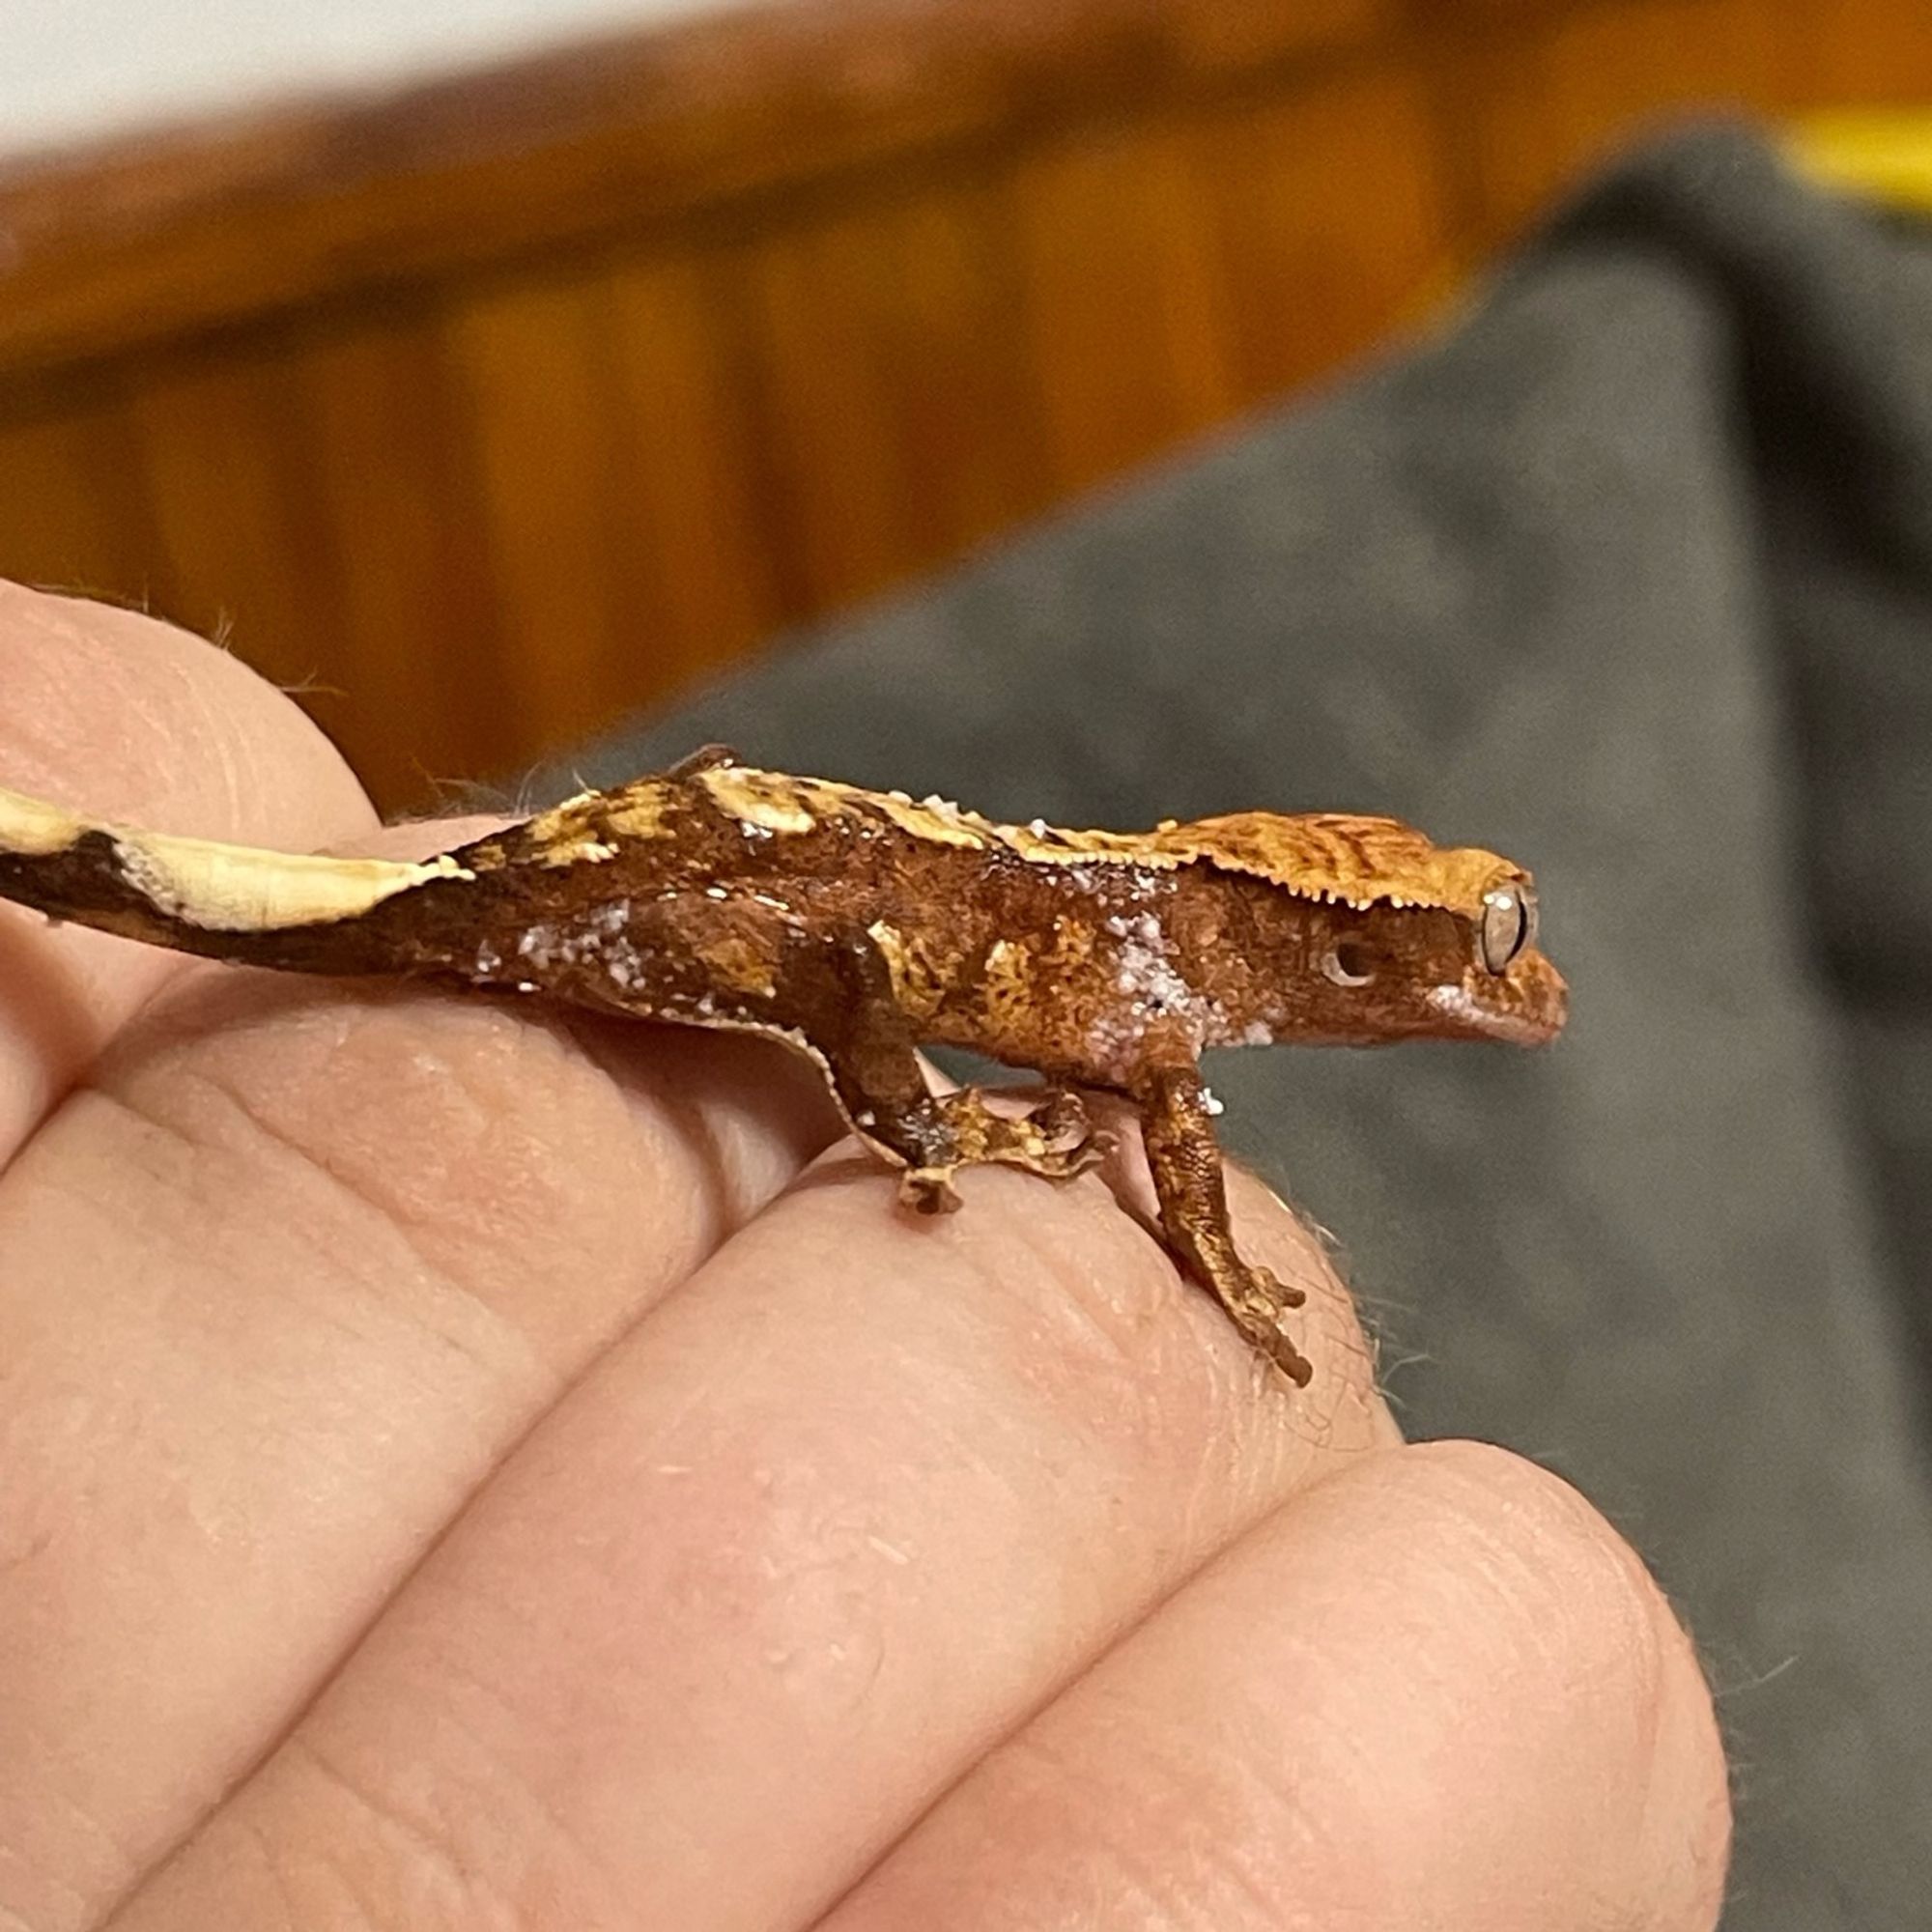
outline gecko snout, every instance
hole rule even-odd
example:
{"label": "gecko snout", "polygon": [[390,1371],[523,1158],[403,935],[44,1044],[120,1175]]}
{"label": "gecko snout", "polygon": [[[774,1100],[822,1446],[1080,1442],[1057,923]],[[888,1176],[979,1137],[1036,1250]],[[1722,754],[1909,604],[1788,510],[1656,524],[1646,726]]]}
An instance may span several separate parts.
{"label": "gecko snout", "polygon": [[1562,975],[1544,954],[1532,948],[1518,954],[1500,975],[1478,962],[1465,971],[1459,983],[1436,985],[1429,994],[1430,1003],[1458,1035],[1531,1046],[1548,1043],[1561,1031],[1568,1016],[1568,988]]}

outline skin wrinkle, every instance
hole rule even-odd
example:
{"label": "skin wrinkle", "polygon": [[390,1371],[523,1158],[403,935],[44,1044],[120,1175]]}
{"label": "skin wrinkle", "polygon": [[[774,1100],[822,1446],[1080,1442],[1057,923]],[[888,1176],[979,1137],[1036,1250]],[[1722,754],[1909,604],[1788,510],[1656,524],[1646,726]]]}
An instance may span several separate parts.
{"label": "skin wrinkle", "polygon": [[[81,1893],[59,1873],[30,1860],[21,1848],[12,1845],[0,1845],[0,1869],[14,1860],[31,1872],[47,1894],[73,1909],[85,1904]],[[82,1829],[100,1842],[131,1873],[135,1868],[135,1861],[104,1826],[67,1793],[54,1793],[54,1797],[71,1820],[77,1820]],[[31,1920],[0,1902],[0,1932],[13,1925],[26,1928],[26,1932],[38,1932]]]}
{"label": "skin wrinkle", "polygon": [[[236,1110],[272,1147],[287,1151],[291,1158],[355,1206],[367,1208],[420,1264],[426,1275],[480,1313],[504,1339],[517,1345],[518,1365],[544,1376],[547,1393],[539,1400],[539,1412],[550,1406],[565,1384],[555,1378],[555,1369],[540,1362],[527,1336],[521,1333],[488,1298],[479,1295],[453,1275],[447,1264],[431,1257],[410,1226],[408,1212],[370,1194],[358,1178],[333,1167],[266,1119],[232,1083],[200,1074],[206,1085]],[[488,1355],[446,1325],[424,1330],[498,1381],[507,1364]],[[144,1111],[124,1095],[119,1102],[193,1151],[199,1144],[175,1123]],[[337,1238],[327,1242],[328,1249],[349,1252],[358,1244]],[[338,1323],[345,1319],[342,1311],[327,1311],[328,1319]],[[425,1392],[434,1385],[425,1380]]]}
{"label": "skin wrinkle", "polygon": [[[415,1867],[455,1897],[467,1902],[473,1892],[473,1880],[446,1837],[427,1828],[420,1819],[405,1817],[397,1804],[354,1776],[311,1737],[298,1734],[289,1739],[287,1774],[292,1776],[310,1776],[327,1785],[384,1836],[403,1841]],[[327,1868],[362,1913],[365,1923],[374,1929],[383,1926],[384,1917],[371,1908],[356,1884],[350,1863],[346,1860],[327,1858]]]}
{"label": "skin wrinkle", "polygon": [[[1140,1355],[1148,1329],[1159,1322],[1179,1285],[1169,1266],[1157,1271],[1136,1267],[1105,1274],[1090,1265],[1088,1249],[1067,1244],[1021,1216],[1010,1224],[1014,1241],[1036,1270],[1059,1290],[1049,1308],[1055,1323],[1055,1374],[1064,1374],[1076,1363],[1087,1366],[1102,1380],[1120,1383],[1126,1398],[1144,1397],[1149,1383]],[[1082,1179],[1069,1182],[1065,1191],[1085,1210],[1101,1196],[1110,1210],[1113,1205],[1104,1188]],[[1000,1267],[981,1270],[997,1288],[1006,1271]],[[1077,1347],[1070,1351],[1066,1345],[1078,1336]]]}
{"label": "skin wrinkle", "polygon": [[[482,1320],[490,1335],[508,1349],[493,1352],[450,1323],[431,1321],[432,1306],[419,1303],[413,1310],[418,1330],[459,1356],[484,1382],[500,1381],[515,1371],[539,1378],[554,1398],[555,1371],[542,1360],[529,1335],[520,1330],[505,1312],[460,1280],[447,1264],[433,1258],[406,1209],[378,1196],[368,1178],[329,1161],[325,1153],[295,1139],[290,1131],[274,1123],[233,1084],[205,1073],[195,1077],[229,1105],[264,1147],[313,1178],[339,1201],[369,1219],[414,1262],[420,1274],[412,1287],[418,1298],[425,1290],[446,1292],[435,1300],[453,1299]],[[368,1288],[394,1286],[385,1264],[363,1262],[358,1252],[370,1232],[366,1225],[348,1238],[315,1242],[338,1270],[352,1260],[368,1267]],[[208,1151],[207,1146],[151,1113],[143,1117],[169,1131],[180,1131],[189,1146]],[[245,1165],[260,1159],[258,1151],[241,1157]],[[224,1146],[222,1154],[234,1158],[235,1151]]]}
{"label": "skin wrinkle", "polygon": [[[185,1078],[204,1081],[267,1138],[370,1207],[433,1277],[514,1333],[521,1325],[508,1318],[523,1273],[514,1257],[549,1235],[572,1187],[572,1163],[539,1145],[540,1163],[524,1155],[528,1114],[548,1115],[566,1097],[574,1112],[597,1108],[609,1134],[635,1140],[627,1165],[641,1171],[682,1150],[647,1112],[639,1116],[606,1069],[570,1052],[540,1023],[480,1008],[453,1009],[416,995],[379,995],[374,1002],[328,994],[321,1007],[280,991],[256,993],[254,1012],[235,1015],[227,987],[215,987],[213,1005],[239,1031],[217,1054],[190,1052]],[[418,1144],[449,1143],[433,1169],[416,1154],[403,1167],[355,1149],[362,1127],[357,1059],[393,1065],[391,1033],[434,1027],[421,1053],[429,1055],[405,1091],[405,1105],[434,1096]],[[639,1229],[632,1266],[602,1260],[605,1278],[591,1297],[610,1305],[609,1282],[638,1277],[622,1299],[648,1293],[661,1252],[701,1251],[716,1232],[680,1213],[646,1245]],[[270,1117],[264,1100],[289,1111],[284,1085],[251,1094],[258,1047],[279,1045],[301,1054],[302,1078],[315,1091],[286,1122]],[[612,1333],[608,1317],[588,1332],[557,1336],[545,1353],[577,1352]],[[318,1053],[316,1028],[340,1017],[342,1038]],[[392,1129],[393,1099],[368,1124],[385,1142]],[[516,1185],[476,1186],[479,1179],[513,1168]],[[251,1077],[243,1083],[219,1070],[238,1057]],[[331,1258],[339,1269],[354,1257],[346,1245]],[[350,1142],[333,1154],[328,1147],[347,1133]]]}
{"label": "skin wrinkle", "polygon": [[[277,1855],[277,1848],[267,1835],[251,1830],[244,1824],[239,1833],[244,1844],[252,1847],[255,1862],[274,1890],[280,1910],[279,1921],[273,1926],[259,1926],[259,1932],[301,1932],[301,1922],[288,1876]],[[107,1932],[120,1911],[123,1899],[117,1901],[100,1922],[101,1932]],[[164,1865],[157,1868],[158,1875],[165,1876]],[[371,1925],[368,1932],[380,1932],[380,1928]]]}
{"label": "skin wrinkle", "polygon": [[[487,1320],[505,1341],[516,1344],[514,1363],[491,1356],[451,1330],[414,1323],[416,1330],[456,1352],[487,1380],[500,1380],[509,1366],[535,1372],[541,1367],[528,1344],[502,1316],[428,1258],[401,1217],[259,1116],[230,1085],[211,1075],[192,1075],[205,1092],[215,1096],[250,1132],[254,1143],[247,1151],[199,1136],[185,1122],[143,1105],[134,1093],[89,1089],[91,1098],[117,1109],[141,1127],[161,1135],[181,1149],[198,1178],[209,1173],[213,1162],[253,1171],[264,1149],[355,1210],[366,1210],[421,1270],[414,1288],[440,1286]],[[328,1239],[320,1227],[300,1236],[306,1246],[337,1271],[349,1261],[367,1293],[355,1304],[368,1316],[380,1305],[376,1292],[397,1286],[384,1257],[366,1253],[369,1229],[364,1225],[352,1239]],[[395,1306],[389,1305],[390,1320],[382,1329],[367,1320],[356,1322],[350,1307],[321,1304],[310,1298],[304,1305],[310,1315],[355,1341],[376,1341],[394,1324]],[[192,1190],[211,1199],[225,1196],[225,1185],[212,1181]],[[277,1224],[284,1238],[298,1232],[298,1219],[281,1216]],[[204,1266],[213,1258],[197,1238],[191,1251]],[[237,1269],[229,1277],[239,1291],[251,1286],[246,1274]],[[169,1176],[162,1184],[178,1188],[182,1176]]]}
{"label": "skin wrinkle", "polygon": [[[8,1007],[1,1024],[24,1046],[32,1087],[18,1094],[15,1103],[23,1125],[43,1119],[59,1095],[52,1068],[82,1065],[96,1043],[96,1028],[81,974],[39,944],[30,926],[42,923],[9,906],[0,910],[0,987],[8,988]],[[0,1122],[0,1177],[28,1138],[24,1130],[15,1133],[10,1148],[4,1122]]]}
{"label": "skin wrinkle", "polygon": [[[1105,1858],[1091,1865],[1091,1895],[1111,1910],[1139,1903],[1148,1925],[1179,1925],[1199,1861],[1211,1839],[1199,1828],[1181,1841],[1152,1830],[1119,1834],[1105,1830],[1120,1781],[1129,1781],[1137,1808],[1157,1789],[1161,1796],[1144,1810],[1154,1817],[1185,1816],[1201,1796],[1196,1769],[1170,1752],[1148,1751],[1137,1736],[1130,1781],[1116,1777],[1094,1778],[1093,1764],[1023,1735],[1015,1745],[1014,1770],[1038,1789],[1049,1791],[1070,1821],[1091,1812],[1107,1848]],[[1243,1891],[1264,1908],[1255,1922],[1268,1924],[1278,1902],[1244,1879]]]}
{"label": "skin wrinkle", "polygon": [[785,1049],[768,1042],[571,1014],[555,1023],[561,1036],[576,1043],[602,1069],[643,1122],[647,1155],[668,1174],[675,1164],[662,1154],[676,1153],[679,1165],[695,1169],[698,1184],[695,1201],[681,1209],[690,1224],[685,1236],[705,1255],[770,1197],[748,1195],[745,1178],[763,1133],[769,1134],[775,1101],[781,1105],[798,1163],[815,1160],[839,1139],[840,1125],[816,1068]]}

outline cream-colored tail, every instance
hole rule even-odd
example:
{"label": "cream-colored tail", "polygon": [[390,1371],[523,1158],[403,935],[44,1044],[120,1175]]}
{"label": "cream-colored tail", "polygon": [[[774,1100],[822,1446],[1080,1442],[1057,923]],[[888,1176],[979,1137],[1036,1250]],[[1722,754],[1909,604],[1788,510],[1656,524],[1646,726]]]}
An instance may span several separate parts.
{"label": "cream-colored tail", "polygon": [[418,863],[292,855],[91,821],[60,807],[0,787],[0,895],[48,915],[176,950],[310,970],[386,971],[382,958],[364,958],[365,946],[328,944],[328,928],[349,941],[355,921],[399,894],[440,881],[470,879],[474,874],[448,855]]}

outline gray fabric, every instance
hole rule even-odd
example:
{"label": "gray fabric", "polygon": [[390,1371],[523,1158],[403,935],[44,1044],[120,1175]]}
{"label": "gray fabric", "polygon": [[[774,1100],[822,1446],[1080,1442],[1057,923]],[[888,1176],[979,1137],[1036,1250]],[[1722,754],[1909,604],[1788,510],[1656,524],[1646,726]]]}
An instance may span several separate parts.
{"label": "gray fabric", "polygon": [[1573,1028],[1548,1055],[1425,1046],[1369,1055],[1237,1054],[1213,1070],[1234,1146],[1343,1238],[1349,1271],[1383,1330],[1390,1384],[1412,1434],[1491,1436],[1568,1473],[1633,1536],[1687,1612],[1718,1684],[1739,1775],[1741,1839],[1728,1926],[1857,1932],[1931,1923],[1932,1500],[1918,1432],[1932,1186],[1932,250],[1919,235],[1801,189],[1742,131],[1695,131],[1636,157],[1560,218],[1448,338],[1094,504],[913,598],[817,637],[574,763],[598,781],[634,774],[714,737],[763,762],[956,797],[998,815],[1128,825],[1247,806],[1383,810],[1523,859],[1543,883],[1548,945],[1574,982]]}

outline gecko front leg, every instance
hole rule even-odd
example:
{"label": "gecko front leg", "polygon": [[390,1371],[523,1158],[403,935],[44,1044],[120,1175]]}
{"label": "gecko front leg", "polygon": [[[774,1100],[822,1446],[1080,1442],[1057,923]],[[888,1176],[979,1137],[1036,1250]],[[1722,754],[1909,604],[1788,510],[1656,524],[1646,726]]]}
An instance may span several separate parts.
{"label": "gecko front leg", "polygon": [[958,1167],[1004,1163],[1051,1179],[1069,1179],[1106,1158],[1110,1140],[1094,1126],[1078,1094],[1061,1086],[1029,1091],[1025,1114],[998,1112],[986,1094],[973,1087],[939,1095],[928,1092],[911,1026],[894,999],[890,966],[868,934],[853,933],[838,943],[837,969],[844,997],[840,1005],[842,1024],[814,1037],[841,1104],[862,1137],[904,1167],[899,1192],[901,1204],[924,1214],[951,1211],[960,1204],[952,1178]]}
{"label": "gecko front leg", "polygon": [[1134,1088],[1143,1122],[1144,1141],[1167,1241],[1174,1253],[1215,1295],[1238,1330],[1298,1386],[1307,1385],[1313,1365],[1299,1352],[1285,1330],[1283,1314],[1306,1301],[1304,1292],[1241,1260],[1234,1242],[1226,1198],[1222,1154],[1213,1130],[1209,1096],[1196,1065],[1156,1068]]}

